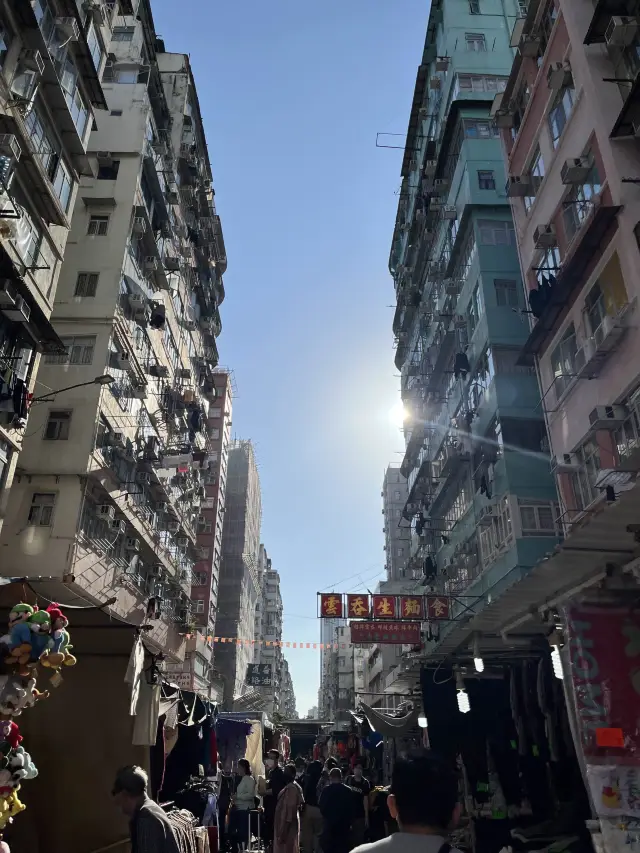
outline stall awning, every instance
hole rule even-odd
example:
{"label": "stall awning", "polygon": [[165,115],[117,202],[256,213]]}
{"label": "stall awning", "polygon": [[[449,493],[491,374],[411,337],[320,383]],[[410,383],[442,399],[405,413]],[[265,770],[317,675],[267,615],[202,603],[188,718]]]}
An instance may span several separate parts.
{"label": "stall awning", "polygon": [[539,610],[571,594],[578,589],[595,583],[605,575],[608,564],[622,566],[633,560],[640,549],[628,527],[637,524],[640,517],[640,482],[612,503],[603,502],[583,518],[549,557],[538,564],[524,576],[522,567],[518,567],[490,589],[455,622],[450,623],[450,629],[429,655],[430,660],[447,658],[463,647],[467,648],[474,633],[500,638],[501,633],[531,633],[539,619]]}
{"label": "stall awning", "polygon": [[372,730],[379,734],[390,737],[401,737],[406,735],[417,727],[417,722],[421,712],[419,707],[413,709],[407,714],[401,717],[394,717],[383,713],[363,703],[362,702],[360,707]]}
{"label": "stall awning", "polygon": [[614,205],[599,205],[593,212],[576,249],[563,265],[556,278],[556,282],[551,290],[550,299],[529,335],[518,360],[518,365],[533,366],[534,357],[540,353],[548,338],[555,331],[555,326],[563,311],[570,305],[572,295],[585,284],[587,271],[594,256],[611,229],[617,229],[617,215],[621,208]]}

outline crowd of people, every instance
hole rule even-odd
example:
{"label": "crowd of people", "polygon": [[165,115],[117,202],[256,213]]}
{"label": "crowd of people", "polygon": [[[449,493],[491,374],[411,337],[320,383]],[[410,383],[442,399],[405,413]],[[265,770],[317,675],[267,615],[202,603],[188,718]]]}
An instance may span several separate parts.
{"label": "crowd of people", "polygon": [[[237,775],[222,775],[218,801],[220,850],[236,853],[247,846],[251,838],[260,839],[269,853],[399,853],[459,853],[447,843],[447,834],[459,819],[458,780],[454,770],[428,751],[422,750],[396,760],[389,788],[373,788],[358,762],[346,776],[335,760],[288,763],[283,766],[278,752],[271,751],[265,760],[266,778],[254,779],[248,760],[238,761]],[[114,797],[130,821],[132,853],[176,853],[177,847],[164,812],[147,796],[146,775],[138,766],[121,770],[114,786]]]}

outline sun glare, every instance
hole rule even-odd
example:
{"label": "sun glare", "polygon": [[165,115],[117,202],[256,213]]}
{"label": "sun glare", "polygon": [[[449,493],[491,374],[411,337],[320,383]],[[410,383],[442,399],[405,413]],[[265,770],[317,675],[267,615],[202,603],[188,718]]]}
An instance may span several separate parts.
{"label": "sun glare", "polygon": [[401,400],[399,401],[389,410],[389,418],[391,423],[398,428],[402,428],[408,416],[408,414]]}

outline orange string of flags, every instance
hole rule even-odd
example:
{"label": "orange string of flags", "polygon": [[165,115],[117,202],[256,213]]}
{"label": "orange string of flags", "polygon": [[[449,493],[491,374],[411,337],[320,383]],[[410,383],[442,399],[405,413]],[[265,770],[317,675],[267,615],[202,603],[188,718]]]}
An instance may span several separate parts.
{"label": "orange string of flags", "polygon": [[[321,643],[282,641],[273,641],[253,640],[240,638],[205,636],[202,637],[209,643],[229,643],[240,645],[260,646],[286,648],[293,648],[317,650],[331,650],[346,649],[347,643]],[[185,639],[197,638],[198,634],[188,633],[183,635]]]}

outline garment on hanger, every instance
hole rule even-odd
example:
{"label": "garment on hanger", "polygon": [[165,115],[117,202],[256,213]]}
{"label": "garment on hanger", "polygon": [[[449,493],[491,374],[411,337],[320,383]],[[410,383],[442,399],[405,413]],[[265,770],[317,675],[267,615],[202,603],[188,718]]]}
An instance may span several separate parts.
{"label": "garment on hanger", "polygon": [[143,675],[145,651],[141,636],[138,635],[132,648],[124,680],[131,685],[130,710],[129,712],[132,717],[136,714],[136,708],[138,701],[141,679]]}

